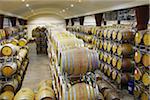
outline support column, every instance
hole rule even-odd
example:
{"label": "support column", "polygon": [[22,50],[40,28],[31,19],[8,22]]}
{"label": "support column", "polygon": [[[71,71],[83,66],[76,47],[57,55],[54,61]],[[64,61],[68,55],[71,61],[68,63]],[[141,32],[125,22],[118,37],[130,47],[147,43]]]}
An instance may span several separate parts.
{"label": "support column", "polygon": [[66,25],[67,27],[69,23],[69,19],[65,19]]}
{"label": "support column", "polygon": [[79,16],[79,21],[80,25],[84,25],[84,16],[80,17]]}
{"label": "support column", "polygon": [[11,17],[8,19],[10,19],[12,26],[16,26],[16,17]]}
{"label": "support column", "polygon": [[73,27],[74,23],[74,18],[71,18],[71,24]]}
{"label": "support column", "polygon": [[137,30],[144,30],[148,28],[149,14],[149,5],[142,5],[144,6],[139,6],[135,8],[136,16],[137,24],[136,28],[137,26]]}
{"label": "support column", "polygon": [[3,29],[4,17],[4,15],[0,15],[0,29]]}
{"label": "support column", "polygon": [[96,26],[101,26],[102,19],[103,17],[103,13],[98,13],[100,14],[95,14],[95,16]]}

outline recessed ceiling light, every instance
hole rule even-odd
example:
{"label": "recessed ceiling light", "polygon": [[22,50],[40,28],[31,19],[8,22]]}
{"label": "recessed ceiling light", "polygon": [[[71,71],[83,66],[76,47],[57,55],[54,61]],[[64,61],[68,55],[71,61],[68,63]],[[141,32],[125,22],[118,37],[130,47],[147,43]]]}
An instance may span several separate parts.
{"label": "recessed ceiling light", "polygon": [[74,7],[74,5],[72,4],[69,6]]}
{"label": "recessed ceiling light", "polygon": [[61,10],[64,12],[65,12],[65,9]]}
{"label": "recessed ceiling light", "polygon": [[23,3],[25,0],[22,0]]}
{"label": "recessed ceiling light", "polygon": [[66,8],[67,11],[69,8]]}
{"label": "recessed ceiling light", "polygon": [[29,4],[26,4],[26,7],[29,7]]}

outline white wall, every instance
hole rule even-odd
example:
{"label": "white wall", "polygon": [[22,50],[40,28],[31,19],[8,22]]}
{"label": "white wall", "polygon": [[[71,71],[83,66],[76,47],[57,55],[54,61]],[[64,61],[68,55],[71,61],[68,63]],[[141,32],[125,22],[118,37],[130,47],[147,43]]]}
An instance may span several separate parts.
{"label": "white wall", "polygon": [[63,18],[55,15],[47,14],[43,14],[45,15],[41,15],[33,16],[33,17],[28,19],[28,35],[29,39],[32,38],[32,30],[38,26],[43,26],[47,27],[48,30],[50,30],[50,28],[63,29],[65,28],[65,22]]}
{"label": "white wall", "polygon": [[96,26],[95,16],[93,15],[91,16],[86,16],[84,19],[84,25],[92,25]]}

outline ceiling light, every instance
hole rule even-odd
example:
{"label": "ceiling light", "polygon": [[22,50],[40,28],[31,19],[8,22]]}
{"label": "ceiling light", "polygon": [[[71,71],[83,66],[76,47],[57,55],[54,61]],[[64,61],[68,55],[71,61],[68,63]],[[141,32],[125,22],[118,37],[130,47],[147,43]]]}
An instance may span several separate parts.
{"label": "ceiling light", "polygon": [[74,5],[72,4],[69,6],[74,7]]}
{"label": "ceiling light", "polygon": [[25,0],[22,0],[22,2],[25,2]]}
{"label": "ceiling light", "polygon": [[64,12],[65,12],[65,9],[61,10]]}
{"label": "ceiling light", "polygon": [[26,4],[26,7],[29,7],[29,4]]}
{"label": "ceiling light", "polygon": [[78,1],[81,2],[81,0]]}
{"label": "ceiling light", "polygon": [[67,11],[69,8],[66,8]]}

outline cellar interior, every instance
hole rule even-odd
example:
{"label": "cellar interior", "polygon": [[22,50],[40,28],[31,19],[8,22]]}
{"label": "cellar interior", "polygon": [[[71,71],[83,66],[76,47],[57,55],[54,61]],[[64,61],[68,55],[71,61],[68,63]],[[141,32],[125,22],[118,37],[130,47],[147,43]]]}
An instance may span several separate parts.
{"label": "cellar interior", "polygon": [[150,5],[149,0],[0,0],[0,100],[150,100]]}

